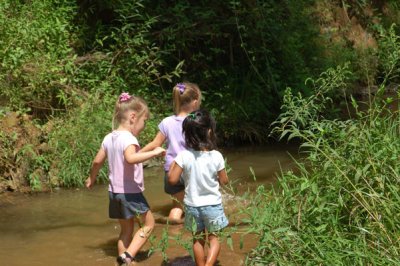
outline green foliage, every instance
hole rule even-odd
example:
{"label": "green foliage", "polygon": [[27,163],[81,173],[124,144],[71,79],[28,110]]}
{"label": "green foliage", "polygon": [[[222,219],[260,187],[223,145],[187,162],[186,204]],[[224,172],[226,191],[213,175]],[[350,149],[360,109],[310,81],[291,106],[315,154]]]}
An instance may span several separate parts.
{"label": "green foliage", "polygon": [[[379,45],[382,52],[371,50],[355,52],[351,44],[342,39],[335,42],[326,42],[332,32],[321,35],[321,23],[315,13],[317,1],[310,0],[265,2],[261,1],[198,1],[189,4],[185,1],[168,2],[162,1],[131,1],[111,0],[17,1],[5,0],[0,2],[0,93],[1,113],[16,111],[29,114],[36,125],[56,125],[50,135],[45,131],[38,137],[40,146],[50,140],[54,148],[43,153],[38,151],[33,158],[45,157],[46,162],[58,161],[49,166],[41,180],[51,180],[52,184],[82,184],[77,178],[84,175],[84,165],[90,160],[77,155],[69,147],[79,147],[84,156],[92,155],[94,143],[83,147],[88,137],[81,133],[88,121],[100,121],[99,127],[89,134],[101,136],[109,129],[105,125],[109,120],[105,110],[111,110],[112,105],[96,112],[87,111],[102,105],[97,103],[111,103],[111,97],[125,91],[141,96],[147,101],[153,115],[140,143],[145,144],[157,131],[156,126],[163,117],[171,112],[171,87],[176,81],[187,80],[198,83],[204,94],[203,106],[211,110],[218,120],[219,135],[224,143],[265,141],[269,128],[265,126],[277,116],[285,87],[290,86],[295,96],[299,91],[309,95],[313,89],[302,82],[307,77],[313,77],[324,68],[350,60],[349,68],[355,81],[371,86],[376,83],[376,77],[393,82],[398,82],[397,72],[393,72],[386,78],[382,73],[391,67],[397,67],[398,62],[386,57],[397,41],[394,27],[387,30],[390,34],[386,34],[383,26],[379,31],[384,37]],[[361,9],[369,6],[367,1],[343,1],[342,5],[357,16],[362,16]],[[77,146],[72,145],[68,132],[75,132]],[[28,160],[34,170],[39,164],[36,159]],[[379,28],[363,22],[368,30]],[[67,172],[73,172],[73,178],[69,181]],[[58,173],[67,180],[56,180],[60,177],[54,173]],[[62,128],[62,124],[67,125],[68,131]],[[28,182],[36,180],[33,175]],[[63,165],[60,161],[70,162]],[[390,5],[397,5],[391,0]]]}
{"label": "green foliage", "polygon": [[70,21],[75,10],[73,1],[53,2],[43,0],[23,2],[5,0],[0,3],[0,56],[1,60],[0,77],[0,97],[7,99],[11,107],[26,110],[31,110],[39,115],[51,112],[51,108],[65,108],[67,103],[57,100],[62,93],[72,93],[64,73],[72,63],[70,55],[72,51],[69,44],[73,37]]}
{"label": "green foliage", "polygon": [[[121,1],[87,1],[85,5],[81,5],[81,13],[84,19],[79,19],[82,25],[93,25],[89,27],[82,34],[83,47],[78,46],[77,49],[84,49],[83,52],[89,51],[90,53],[81,57],[83,71],[76,73],[84,75],[78,82],[85,81],[84,77],[90,74],[90,78],[86,80],[90,82],[87,87],[98,90],[99,85],[115,92],[120,92],[126,90],[133,90],[147,100],[153,101],[155,97],[160,97],[163,93],[151,87],[163,80],[170,82],[173,77],[180,77],[182,63],[178,62],[168,71],[163,72],[164,62],[161,58],[162,52],[151,39],[151,33],[152,27],[157,21],[157,17],[148,15],[144,7],[144,1],[135,1],[131,2]],[[101,18],[96,19],[91,16],[103,14],[101,13],[108,13],[111,17],[108,22]],[[93,48],[99,54],[97,59],[91,60],[92,52]],[[97,10],[100,14],[92,14],[93,10]]]}
{"label": "green foliage", "polygon": [[[72,110],[67,118],[59,119],[54,119],[51,132],[49,135],[49,145],[54,148],[54,152],[51,156],[51,161],[53,161],[52,170],[50,176],[52,180],[59,180],[59,184],[52,184],[70,187],[75,186],[82,186],[85,179],[87,178],[91,163],[99,148],[104,137],[111,129],[111,125],[113,109],[113,105],[115,101],[114,97],[108,96],[100,97],[95,94],[90,96],[84,104],[82,104],[81,108]],[[99,178],[100,182],[108,180],[106,168],[103,168]]]}
{"label": "green foliage", "polygon": [[[180,76],[182,64],[178,64],[172,68],[170,73],[164,73],[162,67],[161,52],[149,38],[151,26],[156,18],[147,15],[140,0],[129,3],[114,1],[100,4],[112,9],[113,15],[112,21],[97,28],[90,47],[82,45],[78,38],[83,38],[78,27],[84,25],[80,16],[75,17],[78,11],[85,16],[86,12],[73,1],[51,2],[42,0],[25,2],[3,1],[0,5],[0,55],[1,59],[0,78],[0,99],[5,99],[9,110],[17,110],[34,114],[35,123],[43,124],[52,129],[48,133],[43,131],[39,138],[40,142],[47,142],[51,148],[45,154],[34,152],[26,146],[21,156],[27,164],[25,174],[28,182],[35,191],[48,185],[81,186],[92,160],[104,136],[111,128],[111,118],[116,96],[123,91],[142,96],[157,113],[163,114],[170,108],[169,104],[165,104],[167,96],[162,92],[153,89],[160,80],[170,80],[174,76]],[[142,145],[154,137],[156,130],[157,119],[152,119],[143,135]],[[37,168],[42,168],[41,172],[36,171]],[[83,55],[77,54],[78,49]]]}
{"label": "green foliage", "polygon": [[341,91],[344,92],[351,74],[346,66],[342,67],[338,67],[335,69],[329,69],[321,74],[317,80],[309,79],[306,81],[312,84],[312,89],[314,92],[311,96],[304,98],[301,93],[293,96],[292,91],[289,87],[285,92],[282,107],[281,106],[282,112],[275,123],[271,124],[276,126],[271,133],[281,132],[280,139],[287,137],[289,140],[295,137],[302,137],[302,130],[311,132],[315,129],[321,132],[321,129],[317,127],[314,128],[310,123],[320,120],[324,113],[323,111],[332,100],[329,96]]}
{"label": "green foliage", "polygon": [[381,84],[385,85],[389,82],[398,82],[400,79],[399,73],[400,75],[400,38],[395,31],[397,25],[393,24],[387,31],[383,28],[379,28],[380,37],[379,42],[380,49],[379,50],[379,58],[381,63],[380,66],[384,75],[381,79],[383,80]]}
{"label": "green foliage", "polygon": [[310,13],[313,1],[269,2],[229,1],[200,1],[189,4],[185,1],[170,3],[163,1],[153,1],[147,5],[151,13],[159,16],[154,26],[156,43],[164,50],[169,52],[163,55],[164,61],[173,65],[184,60],[183,69],[186,73],[183,78],[199,83],[202,90],[206,92],[205,106],[214,111],[221,130],[220,136],[227,140],[242,140],[254,142],[263,140],[267,130],[265,125],[271,121],[279,107],[282,87],[292,85],[301,89],[299,84],[307,76],[320,72],[321,64],[317,63],[321,50],[317,45],[318,31]]}
{"label": "green foliage", "polygon": [[27,173],[29,184],[33,191],[41,191],[44,187],[48,185],[48,180],[43,180],[49,170],[50,166],[50,162],[47,157],[43,154],[38,153],[34,146],[31,144],[25,144],[19,152],[16,162],[18,163],[23,161],[29,165],[29,169]]}
{"label": "green foliage", "polygon": [[14,180],[14,176],[12,175],[13,171],[8,172],[8,170],[16,170],[15,163],[15,156],[14,152],[15,146],[18,136],[17,132],[10,134],[2,130],[0,132],[0,138],[1,148],[2,152],[0,156],[0,160],[1,178],[4,183],[6,183],[6,189],[15,189]]}
{"label": "green foliage", "polygon": [[0,159],[0,186],[1,190],[6,190],[13,191],[29,187],[33,190],[48,190],[48,181],[46,176],[51,164],[47,157],[49,150],[47,146],[41,142],[41,136],[45,130],[42,127],[31,121],[31,117],[25,114],[18,112],[13,112],[7,111],[0,115],[2,119],[0,133],[0,145],[2,152]]}
{"label": "green foliage", "polygon": [[[345,66],[325,71],[314,83],[315,93],[309,97],[293,96],[289,89],[284,97],[283,112],[275,123],[275,131],[280,137],[297,138],[302,142],[302,149],[306,155],[305,160],[297,162],[298,170],[297,174],[291,171],[281,174],[277,184],[270,192],[260,186],[249,207],[243,210],[252,225],[250,232],[258,235],[259,245],[249,257],[248,265],[269,264],[290,265],[317,264],[350,265],[399,265],[400,246],[398,242],[400,218],[398,214],[400,205],[399,194],[400,168],[398,162],[400,155],[400,122],[398,110],[393,111],[387,107],[388,100],[383,97],[384,93],[380,91],[369,104],[368,108],[365,112],[356,108],[355,116],[345,120],[329,120],[324,118],[330,93],[337,93],[345,88],[351,75]],[[391,62],[398,62],[399,49],[395,48],[387,51],[385,58],[391,58]],[[389,36],[384,36],[384,44],[393,47],[398,47],[398,39]],[[396,72],[398,67],[387,67],[385,77]],[[383,83],[380,87],[383,92],[386,88]],[[352,103],[357,108],[357,103]]]}
{"label": "green foliage", "polygon": [[400,248],[397,242],[400,221],[398,215],[399,207],[399,172],[398,159],[400,155],[398,113],[383,117],[372,115],[368,113],[357,120],[339,121],[315,121],[308,126],[313,130],[298,130],[295,135],[303,139],[307,155],[306,162],[297,164],[300,170],[299,175],[292,172],[282,173],[277,185],[273,191],[258,191],[255,201],[257,206],[246,210],[256,228],[251,232],[259,234],[260,241],[250,260],[252,265],[259,263],[274,263],[287,265],[296,264],[324,264],[328,263],[344,265],[364,264],[391,265],[399,263],[398,257]]}

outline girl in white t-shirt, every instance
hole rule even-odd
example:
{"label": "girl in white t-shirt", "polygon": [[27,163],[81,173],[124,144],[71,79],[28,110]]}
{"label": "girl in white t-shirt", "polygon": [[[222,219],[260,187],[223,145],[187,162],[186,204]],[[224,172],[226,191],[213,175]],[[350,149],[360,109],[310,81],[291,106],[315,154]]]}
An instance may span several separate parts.
{"label": "girl in white t-shirt", "polygon": [[[174,184],[178,182],[181,175],[184,181],[185,187],[184,203],[185,211],[185,227],[193,233],[193,248],[196,265],[214,265],[216,261],[221,248],[218,237],[218,232],[229,224],[224,212],[221,194],[219,191],[219,184],[223,185],[228,183],[228,179],[222,154],[216,150],[215,121],[206,110],[199,110],[191,113],[187,116],[183,122],[183,131],[187,150],[181,151],[177,156],[171,166],[168,176],[168,180],[170,184]],[[207,230],[210,247],[205,260],[205,234]]]}
{"label": "girl in white t-shirt", "polygon": [[[143,152],[139,153],[140,148],[137,137],[144,128],[149,114],[148,108],[146,104],[141,98],[129,95],[128,93],[122,93],[116,102],[113,120],[118,124],[118,128],[110,133],[105,137],[99,150],[92,164],[90,175],[87,179],[85,184],[87,188],[91,188],[94,184],[97,176],[106,159],[108,160],[109,172],[109,217],[113,219],[118,219],[121,229],[118,240],[118,254],[117,261],[120,265],[124,264],[129,265],[133,261],[136,254],[145,243],[154,227],[154,218],[147,202],[142,193],[144,190],[143,170],[142,163],[150,158],[161,155],[166,151],[163,148],[159,147],[147,152]],[[134,218],[140,218],[143,225],[134,235]]]}

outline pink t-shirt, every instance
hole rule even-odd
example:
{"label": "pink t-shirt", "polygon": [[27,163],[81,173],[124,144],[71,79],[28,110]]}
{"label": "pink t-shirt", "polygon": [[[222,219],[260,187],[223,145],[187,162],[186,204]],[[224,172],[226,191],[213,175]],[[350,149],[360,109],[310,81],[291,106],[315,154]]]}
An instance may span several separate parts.
{"label": "pink t-shirt", "polygon": [[175,115],[164,118],[158,126],[160,131],[166,138],[166,145],[167,149],[165,159],[164,170],[169,171],[170,166],[173,161],[179,152],[183,150],[186,150],[185,145],[185,141],[184,136],[182,132],[182,124],[185,117],[181,117]]}
{"label": "pink t-shirt", "polygon": [[109,191],[116,193],[139,193],[144,191],[144,185],[143,168],[142,163],[134,164],[130,164],[124,160],[124,152],[127,147],[134,144],[138,152],[140,148],[137,138],[127,131],[113,131],[105,137],[102,143],[102,148],[106,151],[109,169]]}

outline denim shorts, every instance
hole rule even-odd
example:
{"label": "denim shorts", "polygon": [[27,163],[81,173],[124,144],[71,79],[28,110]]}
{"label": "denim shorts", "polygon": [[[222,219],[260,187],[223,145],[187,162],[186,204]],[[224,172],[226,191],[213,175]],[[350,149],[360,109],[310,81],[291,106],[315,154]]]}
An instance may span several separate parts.
{"label": "denim shorts", "polygon": [[109,192],[109,217],[113,219],[129,219],[145,213],[150,210],[150,208],[145,198],[142,193],[117,193]]}
{"label": "denim shorts", "polygon": [[222,204],[197,207],[192,207],[185,204],[185,228],[192,232],[197,232],[204,231],[205,228],[209,232],[216,232],[226,227],[229,223],[227,218],[224,213],[224,210]]}
{"label": "denim shorts", "polygon": [[165,193],[170,194],[168,195],[173,195],[177,193],[185,190],[185,187],[184,182],[181,177],[180,180],[176,185],[170,185],[168,181],[168,172],[166,172],[164,176],[164,189]]}

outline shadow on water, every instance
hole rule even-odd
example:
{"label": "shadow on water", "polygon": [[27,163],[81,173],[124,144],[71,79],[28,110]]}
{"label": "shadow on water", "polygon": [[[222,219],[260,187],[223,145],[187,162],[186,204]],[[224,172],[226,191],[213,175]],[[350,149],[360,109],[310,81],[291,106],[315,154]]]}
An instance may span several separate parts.
{"label": "shadow on water", "polygon": [[[192,257],[188,255],[189,256],[185,256],[177,257],[166,262],[164,260],[161,264],[161,266],[196,266],[196,264]],[[222,266],[219,261],[218,259],[214,265],[215,266]],[[231,265],[233,265],[232,263]]]}
{"label": "shadow on water", "polygon": [[[161,266],[197,266],[191,256],[181,256],[183,257],[178,257],[171,260],[167,262],[163,262],[162,261]],[[213,265],[216,266],[221,266],[220,262],[217,259],[217,262]]]}
{"label": "shadow on water", "polygon": [[114,255],[118,253],[117,247],[116,244],[118,239],[116,238],[114,239],[110,239],[105,242],[98,244],[100,245],[88,246],[84,246],[87,248],[92,250],[96,250],[101,249],[105,255],[113,257]]}
{"label": "shadow on water", "polygon": [[161,266],[194,266],[196,265],[191,256],[183,256],[181,257],[177,257],[167,262],[163,262],[162,261]]}
{"label": "shadow on water", "polygon": [[[112,238],[114,239],[109,239],[106,241],[98,245],[90,246],[84,246],[87,248],[93,250],[97,250],[99,249],[103,251],[103,252],[106,256],[115,257],[118,252],[116,244],[118,240],[118,238]],[[146,249],[148,250],[142,250],[137,253],[134,259],[138,262],[142,262],[150,258],[153,255],[150,253],[150,249]]]}

